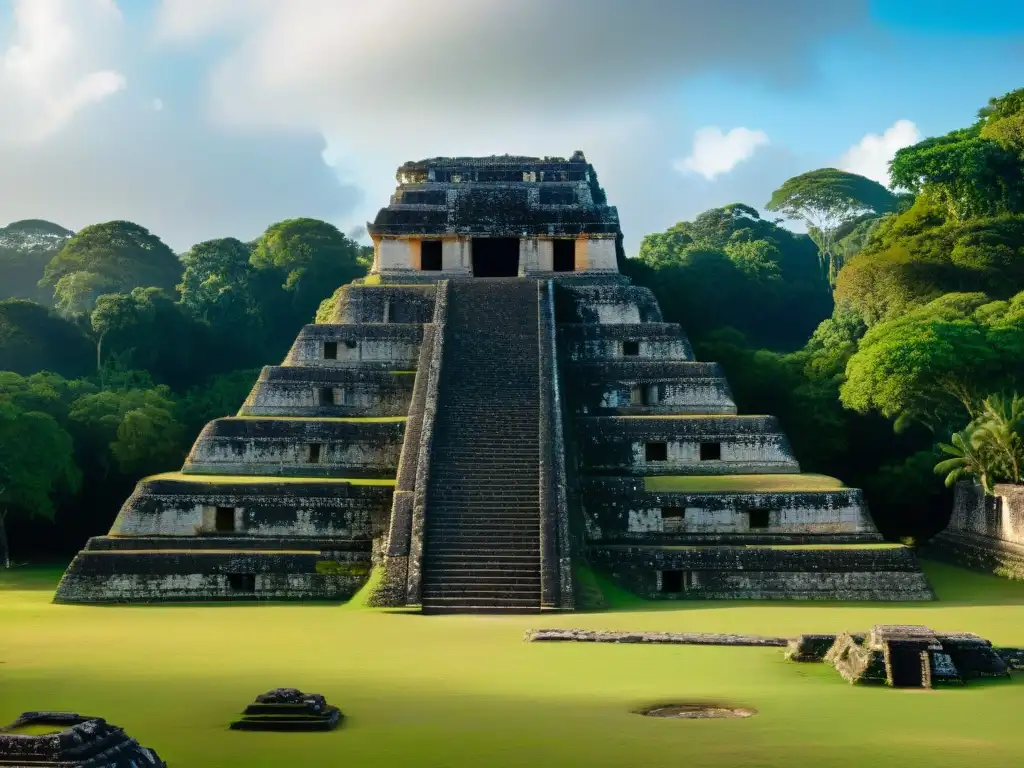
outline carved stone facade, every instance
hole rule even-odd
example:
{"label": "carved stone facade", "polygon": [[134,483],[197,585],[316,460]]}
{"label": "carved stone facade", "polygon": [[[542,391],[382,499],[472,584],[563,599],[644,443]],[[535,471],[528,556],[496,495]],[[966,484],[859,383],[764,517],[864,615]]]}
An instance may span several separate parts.
{"label": "carved stone facade", "polygon": [[654,294],[618,274],[621,237],[616,209],[607,204],[592,167],[579,152],[570,158],[437,158],[400,167],[396,194],[369,227],[376,248],[372,274],[342,290],[330,322],[303,327],[282,365],[266,367],[238,415],[205,426],[181,471],[144,479],[127,501],[108,536],[93,538],[68,569],[55,599],[66,602],[257,599],[346,599],[365,583],[372,566],[382,570],[370,602],[379,605],[419,605],[430,611],[534,611],[574,607],[574,569],[589,564],[640,595],[652,598],[764,598],[929,599],[932,594],[909,549],[882,542],[858,492],[831,478],[803,475],[778,420],[769,415],[739,415],[720,366],[696,360],[682,327],[664,321]]}
{"label": "carved stone facade", "polygon": [[373,274],[391,277],[536,276],[567,273],[616,273],[619,250],[619,230],[617,209],[607,205],[593,168],[579,152],[569,159],[502,156],[479,158],[440,158],[404,164],[397,173],[399,185],[390,202],[367,227],[374,243]]}
{"label": "carved stone facade", "polygon": [[986,495],[980,485],[965,481],[956,486],[953,513],[948,527],[927,545],[929,555],[963,566],[1013,579],[1024,580],[1024,486],[1005,484],[995,485],[993,495]]}

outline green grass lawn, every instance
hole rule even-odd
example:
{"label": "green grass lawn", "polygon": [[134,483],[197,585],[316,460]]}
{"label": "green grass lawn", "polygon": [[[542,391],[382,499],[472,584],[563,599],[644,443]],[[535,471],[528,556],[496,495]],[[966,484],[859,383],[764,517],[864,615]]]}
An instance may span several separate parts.
{"label": "green grass lawn", "polygon": [[[321,605],[113,607],[58,606],[49,603],[60,569],[29,569],[0,574],[0,721],[8,722],[27,709],[57,709],[105,717],[157,751],[175,768],[206,766],[494,766],[722,767],[889,766],[932,768],[1018,765],[1024,755],[1024,674],[1009,683],[991,682],[954,690],[914,691],[851,687],[826,666],[785,663],[780,649],[523,643],[523,631],[535,627],[573,627],[616,630],[716,631],[773,635],[864,629],[875,623],[924,623],[937,629],[975,631],[1002,645],[1024,645],[1024,585],[928,563],[928,573],[942,600],[931,604],[853,604],[733,602],[647,603],[602,583],[610,612],[533,617],[423,617],[415,614]],[[279,734],[232,732],[226,726],[257,694],[277,686],[290,686],[324,694],[348,716],[342,728],[331,733]],[[750,719],[690,721],[659,720],[630,714],[637,705],[676,702],[726,702],[759,711]]]}

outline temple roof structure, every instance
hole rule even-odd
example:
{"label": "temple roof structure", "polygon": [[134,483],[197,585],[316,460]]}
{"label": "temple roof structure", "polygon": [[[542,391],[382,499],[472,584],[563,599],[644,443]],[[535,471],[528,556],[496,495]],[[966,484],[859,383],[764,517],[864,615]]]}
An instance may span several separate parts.
{"label": "temple roof structure", "polygon": [[389,203],[367,227],[371,236],[401,236],[480,235],[498,237],[604,235],[617,235],[620,229],[617,209],[609,205],[592,166],[578,150],[569,158],[512,156],[434,158],[404,163],[397,171],[398,188]]}

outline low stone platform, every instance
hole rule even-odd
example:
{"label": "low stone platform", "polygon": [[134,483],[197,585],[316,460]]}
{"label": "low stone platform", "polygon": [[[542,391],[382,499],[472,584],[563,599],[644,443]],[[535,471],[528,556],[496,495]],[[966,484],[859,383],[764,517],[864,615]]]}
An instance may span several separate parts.
{"label": "low stone platform", "polygon": [[592,565],[631,592],[647,599],[798,599],[896,601],[932,600],[934,596],[910,549],[899,545],[806,545],[692,546],[592,545],[587,550]]}
{"label": "low stone platform", "polygon": [[581,642],[604,643],[654,644],[777,647],[785,646],[788,642],[786,638],[750,635],[711,633],[634,632],[571,629],[536,629],[526,631],[525,638],[526,642]]}
{"label": "low stone platform", "polygon": [[351,542],[312,538],[282,538],[265,540],[241,538],[140,538],[96,537],[76,556],[60,581],[54,600],[58,603],[129,603],[279,600],[341,601],[349,598],[366,582],[371,566],[371,542]]}
{"label": "low stone platform", "polygon": [[247,706],[241,719],[231,723],[230,728],[234,730],[267,731],[326,731],[338,728],[344,716],[337,707],[327,704],[325,697],[319,694],[306,694],[297,689],[280,688],[258,696],[253,704]]}
{"label": "low stone platform", "polygon": [[7,727],[0,729],[0,765],[21,768],[166,768],[167,764],[151,749],[142,746],[118,727],[108,723],[101,718],[58,712],[26,712]]}

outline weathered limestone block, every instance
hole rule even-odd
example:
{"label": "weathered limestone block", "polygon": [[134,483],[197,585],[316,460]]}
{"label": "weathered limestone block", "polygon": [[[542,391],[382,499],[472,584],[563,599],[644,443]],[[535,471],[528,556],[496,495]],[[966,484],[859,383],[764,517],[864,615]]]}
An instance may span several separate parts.
{"label": "weathered limestone block", "polygon": [[661,475],[679,474],[799,473],[799,466],[792,453],[788,440],[773,416],[725,416],[641,417],[586,417],[578,419],[577,430],[583,467],[588,471],[598,473]]}
{"label": "weathered limestone block", "polygon": [[214,420],[204,428],[186,460],[183,471],[188,474],[284,475],[315,477],[328,475],[336,477],[393,477],[397,467],[404,428],[404,419],[379,420],[238,417]]}
{"label": "weathered limestone block", "polygon": [[615,285],[595,286],[560,283],[556,307],[558,323],[614,324],[663,323],[660,308],[650,289],[625,285]]}
{"label": "weathered limestone block", "polygon": [[693,351],[685,334],[679,324],[647,322],[648,323],[612,324],[564,323],[558,327],[570,362],[617,360],[653,360],[694,361]]}
{"label": "weathered limestone block", "polygon": [[590,545],[587,556],[594,566],[634,593],[650,599],[784,599],[917,600],[934,599],[930,588],[919,570],[912,551],[898,545],[823,545],[819,547],[725,546],[662,547],[614,545],[600,546]]}
{"label": "weathered limestone block", "polygon": [[111,529],[111,536],[183,536],[235,534],[251,537],[299,536],[368,539],[381,534],[393,487],[386,481],[373,485],[332,480],[287,482],[272,479],[238,481],[222,478],[214,482],[176,473],[142,479],[125,503]]}
{"label": "weathered limestone block", "polygon": [[339,367],[357,365],[380,365],[392,366],[396,370],[410,370],[415,368],[422,336],[422,325],[392,322],[307,325],[303,328],[285,359],[285,366],[306,366]]}
{"label": "weathered limestone block", "polygon": [[353,284],[345,287],[337,304],[332,322],[337,324],[360,323],[388,323],[419,324],[431,322],[436,287],[431,283],[419,285],[371,285]]}
{"label": "weathered limestone block", "polygon": [[803,634],[788,641],[784,656],[786,660],[798,662],[821,662],[835,643],[836,635],[826,634]]}
{"label": "weathered limestone block", "polygon": [[572,389],[576,412],[581,415],[684,415],[689,414],[736,415],[736,408],[729,386],[719,365],[711,363],[648,360],[644,361],[620,360],[613,362],[579,363],[568,366],[567,379]]}
{"label": "weathered limestone block", "polygon": [[280,416],[369,417],[403,416],[408,412],[415,376],[415,370],[384,370],[362,367],[330,368],[307,366],[268,366],[263,369],[259,379],[238,414],[248,416]]}
{"label": "weathered limestone block", "polygon": [[1024,487],[1007,484],[995,485],[993,496],[987,496],[980,485],[965,481],[957,485],[954,500],[954,509],[948,528],[928,543],[926,550],[929,556],[966,567],[1012,579],[1024,580]]}
{"label": "weathered limestone block", "polygon": [[284,600],[321,600],[338,601],[348,599],[366,582],[370,569],[370,555],[368,547],[363,551],[338,551],[302,550],[266,551],[250,549],[220,550],[188,549],[175,550],[168,547],[160,550],[86,549],[76,555],[61,581],[54,601],[61,603],[133,603],[193,601]]}
{"label": "weathered limestone block", "polygon": [[[746,541],[772,543],[849,543],[882,541],[868,513],[860,490],[838,487],[834,490],[811,490],[821,476],[788,476],[795,490],[771,490],[771,485],[782,485],[779,480],[770,477],[764,490],[757,490],[756,476],[738,476],[735,489],[728,489],[729,477],[722,477],[721,489],[702,491],[647,490],[647,480],[639,477],[592,477],[585,480],[583,486],[583,506],[592,541],[645,541],[649,543],[723,543],[740,535]],[[695,489],[700,487],[701,478],[694,478]]]}

